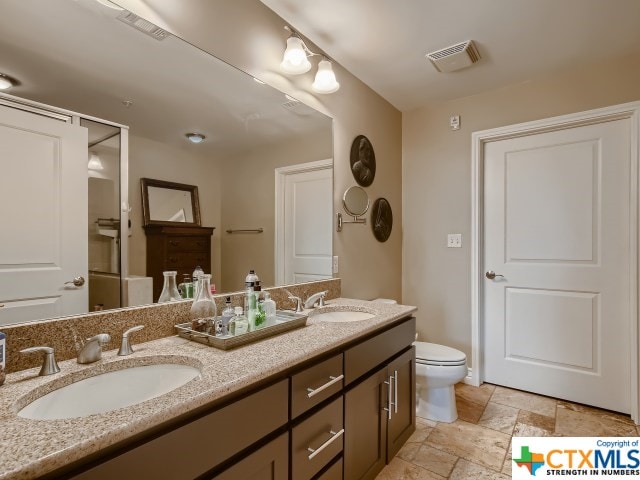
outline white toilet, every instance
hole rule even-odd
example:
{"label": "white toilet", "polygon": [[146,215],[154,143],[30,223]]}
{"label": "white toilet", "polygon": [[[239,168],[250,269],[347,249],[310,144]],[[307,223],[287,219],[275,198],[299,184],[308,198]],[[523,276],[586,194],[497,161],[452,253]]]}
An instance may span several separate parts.
{"label": "white toilet", "polygon": [[[416,415],[420,417],[435,421],[449,423],[454,422],[458,417],[455,399],[454,385],[466,377],[467,373],[466,355],[462,352],[452,348],[437,344],[416,341],[414,344],[416,348]],[[398,303],[392,299],[378,298],[371,301],[380,303],[393,304]]]}
{"label": "white toilet", "polygon": [[462,352],[452,348],[436,344],[416,341],[414,344],[416,348],[416,415],[430,420],[449,423],[454,421],[458,418],[455,398],[454,385],[467,376],[466,355]]}

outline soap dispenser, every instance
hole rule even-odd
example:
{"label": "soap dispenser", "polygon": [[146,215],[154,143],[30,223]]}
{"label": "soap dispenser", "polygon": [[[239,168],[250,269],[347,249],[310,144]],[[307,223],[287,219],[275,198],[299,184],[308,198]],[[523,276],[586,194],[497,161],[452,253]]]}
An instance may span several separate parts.
{"label": "soap dispenser", "polygon": [[232,335],[240,335],[248,332],[248,322],[247,318],[243,314],[243,308],[238,306],[239,307],[235,307],[235,316],[230,320],[229,325],[229,333]]}
{"label": "soap dispenser", "polygon": [[270,296],[269,292],[264,292],[264,300],[261,304],[262,308],[265,313],[266,317],[266,326],[270,326],[276,324],[276,304],[274,300]]}

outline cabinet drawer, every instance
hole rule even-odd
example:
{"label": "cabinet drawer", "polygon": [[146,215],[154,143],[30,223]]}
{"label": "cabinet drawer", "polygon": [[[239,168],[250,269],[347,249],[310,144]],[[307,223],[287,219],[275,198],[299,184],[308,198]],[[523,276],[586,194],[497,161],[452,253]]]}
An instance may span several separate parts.
{"label": "cabinet drawer", "polygon": [[343,449],[343,439],[344,435],[343,424],[343,398],[340,397],[292,429],[292,456],[291,460],[292,466],[292,478],[298,480],[308,480],[320,470]]}
{"label": "cabinet drawer", "polygon": [[167,256],[165,264],[167,268],[176,269],[183,267],[193,270],[197,265],[204,266],[203,268],[207,268],[208,264],[208,256],[206,253],[190,252],[185,253],[172,253]]}
{"label": "cabinet drawer", "polygon": [[345,351],[345,385],[347,385],[361,376],[387,360],[391,357],[412,344],[415,340],[415,318],[410,318],[402,323],[359,344]]}
{"label": "cabinet drawer", "polygon": [[167,253],[198,251],[200,252],[206,251],[209,245],[208,237],[177,236],[171,236],[166,239]]}
{"label": "cabinet drawer", "polygon": [[292,376],[291,382],[292,386],[291,391],[291,417],[295,418],[306,411],[342,389],[343,383],[343,355],[340,354],[308,368]]}
{"label": "cabinet drawer", "polygon": [[229,405],[123,453],[72,478],[76,480],[110,480],[118,478],[136,478],[152,478],[156,480],[176,480],[196,478],[216,466],[236,453],[269,434],[287,422],[287,410],[288,380],[283,380],[275,384],[234,402]]}

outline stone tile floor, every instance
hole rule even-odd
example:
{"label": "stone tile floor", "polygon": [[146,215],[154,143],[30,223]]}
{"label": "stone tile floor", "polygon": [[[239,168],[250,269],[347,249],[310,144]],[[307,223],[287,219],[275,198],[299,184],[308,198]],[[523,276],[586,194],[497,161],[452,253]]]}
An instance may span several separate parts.
{"label": "stone tile floor", "polygon": [[443,479],[462,480],[472,479],[489,480],[511,480],[511,437],[517,436],[638,436],[640,431],[628,416],[538,395],[484,383],[480,388],[458,383],[456,387],[456,400],[459,418],[451,424],[434,422],[417,417],[416,431],[397,455],[375,480],[439,480]]}

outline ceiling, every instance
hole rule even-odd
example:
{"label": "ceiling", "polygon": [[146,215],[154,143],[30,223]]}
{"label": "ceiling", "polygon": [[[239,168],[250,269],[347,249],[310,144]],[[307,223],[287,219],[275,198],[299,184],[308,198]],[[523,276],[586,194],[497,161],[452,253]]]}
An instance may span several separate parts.
{"label": "ceiling", "polygon": [[[619,56],[640,52],[640,0],[346,0],[260,0],[327,53],[331,57],[400,110],[407,111],[434,103],[462,97],[520,82],[556,71]],[[479,63],[465,69],[450,73],[438,73],[424,54],[470,39],[474,40],[482,57]]]}
{"label": "ceiling", "polygon": [[[20,84],[5,92],[21,97],[129,126],[133,134],[200,153],[219,156],[246,151],[299,136],[331,128],[331,119],[271,87],[255,82],[252,77],[172,35],[159,42],[117,19],[121,12],[96,1],[45,0],[1,0],[0,29],[0,71],[20,80]],[[189,132],[202,132],[208,139],[199,145],[191,145],[184,136]],[[129,108],[123,105],[125,99],[133,102]]]}

